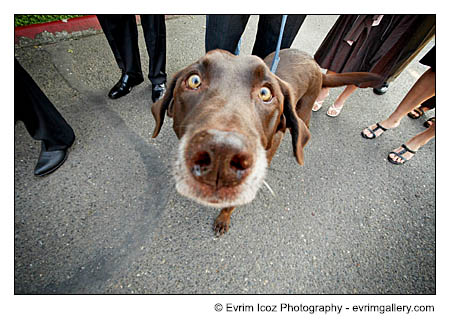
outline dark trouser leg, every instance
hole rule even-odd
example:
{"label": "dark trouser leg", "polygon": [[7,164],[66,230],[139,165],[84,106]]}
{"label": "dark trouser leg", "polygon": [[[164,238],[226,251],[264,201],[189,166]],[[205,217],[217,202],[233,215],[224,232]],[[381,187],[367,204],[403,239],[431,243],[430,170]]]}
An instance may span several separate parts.
{"label": "dark trouser leg", "polygon": [[119,52],[118,47],[111,32],[111,28],[109,22],[108,15],[97,15],[97,18],[100,24],[109,44],[117,63],[122,72],[124,72],[125,68],[124,64]]}
{"label": "dark trouser leg", "polygon": [[22,120],[29,134],[36,140],[42,140],[45,146],[48,151],[63,150],[71,146],[75,138],[74,132],[70,126],[59,113],[54,106],[30,76],[15,59],[14,62],[14,101],[14,106],[15,120]]}
{"label": "dark trouser leg", "polygon": [[140,15],[142,28],[143,28],[147,51],[149,56],[149,74],[148,76],[152,84],[157,84],[166,83],[167,77],[165,70],[166,66],[166,36],[165,15]]}
{"label": "dark trouser leg", "polygon": [[205,42],[206,52],[216,49],[222,49],[234,53],[238,45],[239,41],[249,19],[250,15],[209,15],[207,20]]}
{"label": "dark trouser leg", "polygon": [[[253,49],[252,54],[258,56],[263,59],[268,55],[276,50],[278,40],[282,21],[282,15],[259,15],[258,29],[255,42]],[[297,34],[305,19],[306,15],[288,15],[284,31],[281,45],[281,49],[286,48],[290,48]]]}
{"label": "dark trouser leg", "polygon": [[101,15],[103,23],[107,26],[108,33],[105,33],[105,37],[112,36],[112,41],[115,45],[113,51],[117,51],[121,60],[123,63],[123,72],[129,74],[130,76],[139,80],[143,80],[138,43],[138,33],[135,15]]}

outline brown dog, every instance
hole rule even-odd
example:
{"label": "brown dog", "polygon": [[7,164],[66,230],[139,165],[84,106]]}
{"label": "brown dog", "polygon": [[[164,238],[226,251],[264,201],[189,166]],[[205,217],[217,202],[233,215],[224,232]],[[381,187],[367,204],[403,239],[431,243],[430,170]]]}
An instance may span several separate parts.
{"label": "brown dog", "polygon": [[255,56],[236,56],[221,50],[215,50],[208,53],[196,62],[175,74],[164,97],[152,106],[152,112],[156,122],[153,138],[157,136],[163,123],[165,114],[173,118],[173,128],[180,141],[174,170],[177,192],[202,204],[222,209],[214,224],[214,230],[219,235],[225,233],[229,227],[231,214],[235,207],[252,201],[263,182],[267,168],[279,145],[287,128],[290,130],[294,154],[298,163],[303,166],[303,149],[311,136],[308,128],[313,104],[322,87],[333,87],[369,81],[377,80],[379,76],[368,73],[346,73],[334,75],[324,75],[312,57],[296,49],[285,49],[280,52],[280,61],[276,74],[271,73],[268,67],[272,62],[273,54],[269,55],[264,61]]}

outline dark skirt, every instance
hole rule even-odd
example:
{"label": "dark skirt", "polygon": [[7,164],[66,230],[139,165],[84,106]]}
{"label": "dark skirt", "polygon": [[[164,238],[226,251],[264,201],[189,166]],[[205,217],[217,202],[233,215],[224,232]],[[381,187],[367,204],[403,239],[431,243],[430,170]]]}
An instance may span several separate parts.
{"label": "dark skirt", "polygon": [[[376,19],[376,15],[341,15],[333,26],[315,54],[314,58],[322,68],[338,73],[347,72],[369,72],[376,73],[382,76],[382,80],[378,82],[370,82],[359,85],[361,87],[380,87],[389,77],[395,73],[397,68],[411,56],[424,39],[435,26],[435,15],[385,15],[378,26],[372,26],[372,22]],[[352,46],[346,41],[353,41]]]}
{"label": "dark skirt", "polygon": [[436,63],[436,55],[435,46],[432,46],[434,47],[425,54],[425,55],[419,62],[424,65],[429,66],[435,73],[436,69],[435,65]]}

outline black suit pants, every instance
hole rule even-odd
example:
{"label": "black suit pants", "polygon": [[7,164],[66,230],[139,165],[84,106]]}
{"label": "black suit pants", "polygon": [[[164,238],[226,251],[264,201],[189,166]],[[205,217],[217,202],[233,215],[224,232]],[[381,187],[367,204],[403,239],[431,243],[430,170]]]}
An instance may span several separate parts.
{"label": "black suit pants", "polygon": [[[121,15],[96,15],[100,23],[120,69],[131,76],[137,79],[143,79],[138,43],[138,32],[135,15]],[[166,82],[167,76],[165,71],[166,65],[166,34],[165,19],[164,15],[140,15],[147,51],[149,58],[149,78],[152,84],[160,84]]]}
{"label": "black suit pants", "polygon": [[[250,17],[250,15],[209,15],[207,18],[205,43],[207,52],[214,49],[223,49],[228,51],[234,53]],[[259,15],[257,33],[253,49],[252,54],[258,56],[263,59],[269,54],[275,51],[281,27],[282,15]],[[292,44],[299,30],[305,19],[306,15],[288,15],[284,31],[281,45],[281,49],[285,48],[289,48]]]}
{"label": "black suit pants", "polygon": [[71,146],[75,138],[74,132],[70,126],[65,120],[31,77],[14,58],[14,113],[15,121],[19,120],[23,121],[28,132],[34,139],[43,141],[47,150],[49,151],[66,149]]}

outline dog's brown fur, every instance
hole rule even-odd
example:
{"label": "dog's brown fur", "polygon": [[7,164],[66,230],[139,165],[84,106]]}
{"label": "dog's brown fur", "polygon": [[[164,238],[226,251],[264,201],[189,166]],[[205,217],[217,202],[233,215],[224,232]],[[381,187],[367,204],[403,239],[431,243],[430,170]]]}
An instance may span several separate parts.
{"label": "dog's brown fur", "polygon": [[[273,53],[263,61],[255,56],[236,56],[221,50],[215,50],[208,53],[196,62],[175,74],[170,83],[167,92],[162,99],[152,106],[152,112],[156,122],[153,137],[158,135],[166,114],[174,120],[173,127],[177,137],[181,139],[175,171],[178,191],[203,204],[223,208],[214,223],[214,229],[219,236],[229,229],[230,217],[236,205],[247,203],[253,199],[264,178],[265,171],[279,146],[287,127],[291,133],[294,156],[299,164],[303,165],[304,160],[303,149],[310,138],[309,125],[313,105],[322,87],[336,87],[345,85],[378,80],[379,76],[369,73],[346,73],[326,76],[312,57],[298,50],[292,49],[280,50],[280,60],[276,74],[271,73],[268,67],[272,63]],[[194,75],[200,77],[201,83],[198,87],[192,88],[188,80]],[[263,100],[260,93],[262,88],[268,89],[271,94],[270,100]]]}

